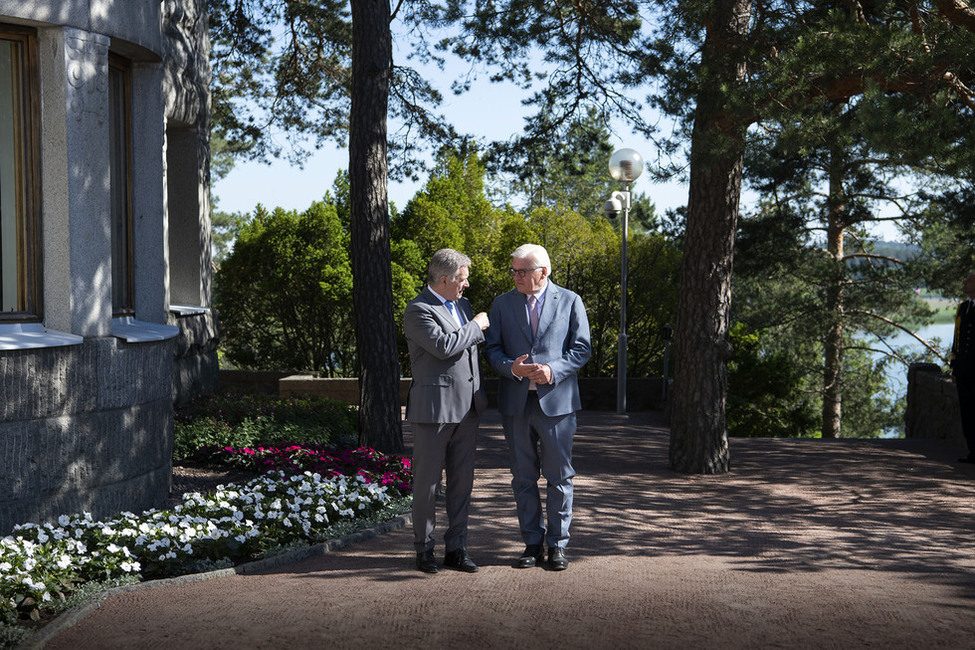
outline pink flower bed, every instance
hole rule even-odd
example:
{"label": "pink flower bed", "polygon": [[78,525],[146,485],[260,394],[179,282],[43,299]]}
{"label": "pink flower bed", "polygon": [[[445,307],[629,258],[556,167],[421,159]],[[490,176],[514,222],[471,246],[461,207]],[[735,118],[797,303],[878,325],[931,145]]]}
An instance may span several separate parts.
{"label": "pink flower bed", "polygon": [[364,447],[353,449],[337,449],[322,445],[306,444],[291,444],[275,446],[235,449],[231,447],[211,447],[200,449],[198,457],[236,466],[251,466],[263,472],[280,471],[291,473],[313,472],[328,477],[361,475],[370,483],[377,483],[406,495],[411,492],[412,479],[411,460],[405,457],[389,456],[370,448]]}

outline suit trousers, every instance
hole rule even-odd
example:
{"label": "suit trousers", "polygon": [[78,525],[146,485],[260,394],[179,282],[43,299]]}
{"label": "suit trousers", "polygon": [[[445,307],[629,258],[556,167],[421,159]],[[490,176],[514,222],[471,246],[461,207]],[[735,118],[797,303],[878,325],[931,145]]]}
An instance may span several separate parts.
{"label": "suit trousers", "polygon": [[962,429],[968,448],[969,454],[975,454],[975,380],[966,378],[960,378],[956,377],[955,381],[958,393]]}
{"label": "suit trousers", "polygon": [[432,550],[435,545],[434,535],[436,520],[436,492],[442,473],[446,469],[446,510],[448,525],[444,535],[444,543],[446,552],[465,548],[474,472],[474,457],[479,416],[472,407],[460,423],[411,423],[413,434],[413,496],[412,515],[415,547],[417,552]]}
{"label": "suit trousers", "polygon": [[[572,446],[576,423],[575,412],[555,417],[545,415],[539,404],[537,393],[530,390],[523,415],[502,416],[502,423],[508,445],[513,492],[523,539],[526,545],[541,545],[544,541],[550,547],[567,547],[572,516],[573,488]],[[547,480],[544,518],[538,484],[540,474]]]}

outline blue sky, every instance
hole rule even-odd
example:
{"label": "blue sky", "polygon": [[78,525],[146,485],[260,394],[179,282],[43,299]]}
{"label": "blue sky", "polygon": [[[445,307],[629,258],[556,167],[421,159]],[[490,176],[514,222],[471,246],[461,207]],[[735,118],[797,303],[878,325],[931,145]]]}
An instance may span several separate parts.
{"label": "blue sky", "polygon": [[[269,165],[255,162],[238,162],[228,175],[213,186],[219,209],[225,212],[252,212],[259,202],[269,208],[280,207],[290,210],[304,210],[313,202],[321,199],[330,188],[338,171],[348,167],[348,149],[328,146],[314,153],[300,169],[281,159]],[[456,65],[448,65],[446,72],[423,70],[423,74],[441,89],[445,97],[440,109],[445,116],[460,132],[471,134],[486,141],[504,140],[522,132],[524,117],[530,112],[520,103],[528,93],[510,83],[491,83],[483,76],[472,84],[471,90],[461,95],[453,95],[449,90],[450,82],[467,71]],[[687,200],[687,185],[679,182],[655,183],[645,174],[632,185],[633,191],[647,194],[656,205],[659,212],[685,205]],[[644,138],[630,134],[624,124],[613,124],[612,142],[616,148],[629,147],[641,153],[645,160],[655,160],[657,152],[653,144]],[[425,177],[418,182],[389,183],[389,200],[401,210],[425,182]],[[883,239],[896,240],[900,238],[892,226],[885,224],[874,228],[875,233]],[[741,206],[743,213],[758,199],[755,194],[744,189]],[[601,206],[603,197],[593,197],[593,202]]]}
{"label": "blue sky", "polygon": [[[329,146],[314,153],[300,169],[282,159],[270,164],[239,162],[225,178],[214,184],[213,191],[218,200],[219,210],[227,212],[251,212],[259,202],[268,207],[303,210],[316,200],[320,200],[331,186],[337,172],[348,167],[348,149]],[[488,141],[504,140],[522,132],[524,116],[529,113],[520,102],[527,94],[510,83],[491,83],[484,79],[476,81],[469,92],[458,96],[451,94],[448,87],[453,79],[449,70],[431,78],[440,88],[444,95],[441,111],[457,129]],[[632,189],[649,195],[656,203],[659,211],[684,205],[687,198],[687,186],[678,183],[654,184],[645,176],[636,181]],[[617,147],[630,147],[641,153],[645,160],[654,159],[656,152],[652,144],[643,138],[632,136],[624,129],[618,129],[612,143]],[[402,209],[427,180],[422,178],[420,182],[389,183],[389,200]],[[603,197],[594,197],[592,201],[601,205]]]}

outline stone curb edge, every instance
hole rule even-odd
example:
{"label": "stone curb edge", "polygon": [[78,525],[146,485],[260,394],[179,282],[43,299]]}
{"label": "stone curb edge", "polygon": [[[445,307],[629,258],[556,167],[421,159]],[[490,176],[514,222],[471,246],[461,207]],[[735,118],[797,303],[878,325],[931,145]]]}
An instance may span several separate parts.
{"label": "stone curb edge", "polygon": [[243,574],[251,574],[275,568],[282,565],[329,553],[372,539],[386,533],[411,525],[412,518],[410,513],[405,513],[369,528],[351,533],[341,537],[236,566],[212,571],[147,581],[108,589],[92,596],[87,601],[68,610],[17,646],[14,650],[41,650],[50,641],[97,610],[106,599],[113,595],[135,591],[189,583]]}

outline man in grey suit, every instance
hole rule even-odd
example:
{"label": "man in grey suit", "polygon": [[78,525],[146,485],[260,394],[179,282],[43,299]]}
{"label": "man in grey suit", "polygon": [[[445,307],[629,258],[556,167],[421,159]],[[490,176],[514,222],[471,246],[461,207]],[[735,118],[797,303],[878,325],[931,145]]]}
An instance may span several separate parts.
{"label": "man in grey suit", "polygon": [[[590,333],[586,310],[579,295],[550,282],[551,264],[546,250],[541,246],[525,244],[512,253],[512,272],[516,289],[495,298],[490,311],[491,328],[486,332],[486,357],[499,376],[498,405],[508,446],[514,496],[522,535],[526,548],[516,565],[521,569],[541,565],[544,560],[544,543],[548,546],[548,563],[552,570],[565,570],[569,564],[566,555],[572,512],[573,488],[572,444],[576,425],[576,413],[581,406],[576,375],[591,355]],[[538,484],[539,470],[546,480],[546,515],[544,519]]]}
{"label": "man in grey suit", "polygon": [[465,572],[476,572],[478,568],[466,551],[467,526],[474,472],[474,454],[479,416],[488,403],[481,388],[477,345],[484,341],[483,331],[490,325],[487,315],[482,312],[474,316],[469,302],[461,296],[468,283],[470,258],[452,249],[441,249],[434,254],[428,266],[426,287],[404,310],[404,330],[410,354],[412,380],[407,401],[406,417],[413,430],[413,503],[412,510],[417,570],[434,574],[439,570],[434,555],[436,492],[442,473],[446,469],[446,507],[448,527],[444,535],[445,552],[444,565]]}

